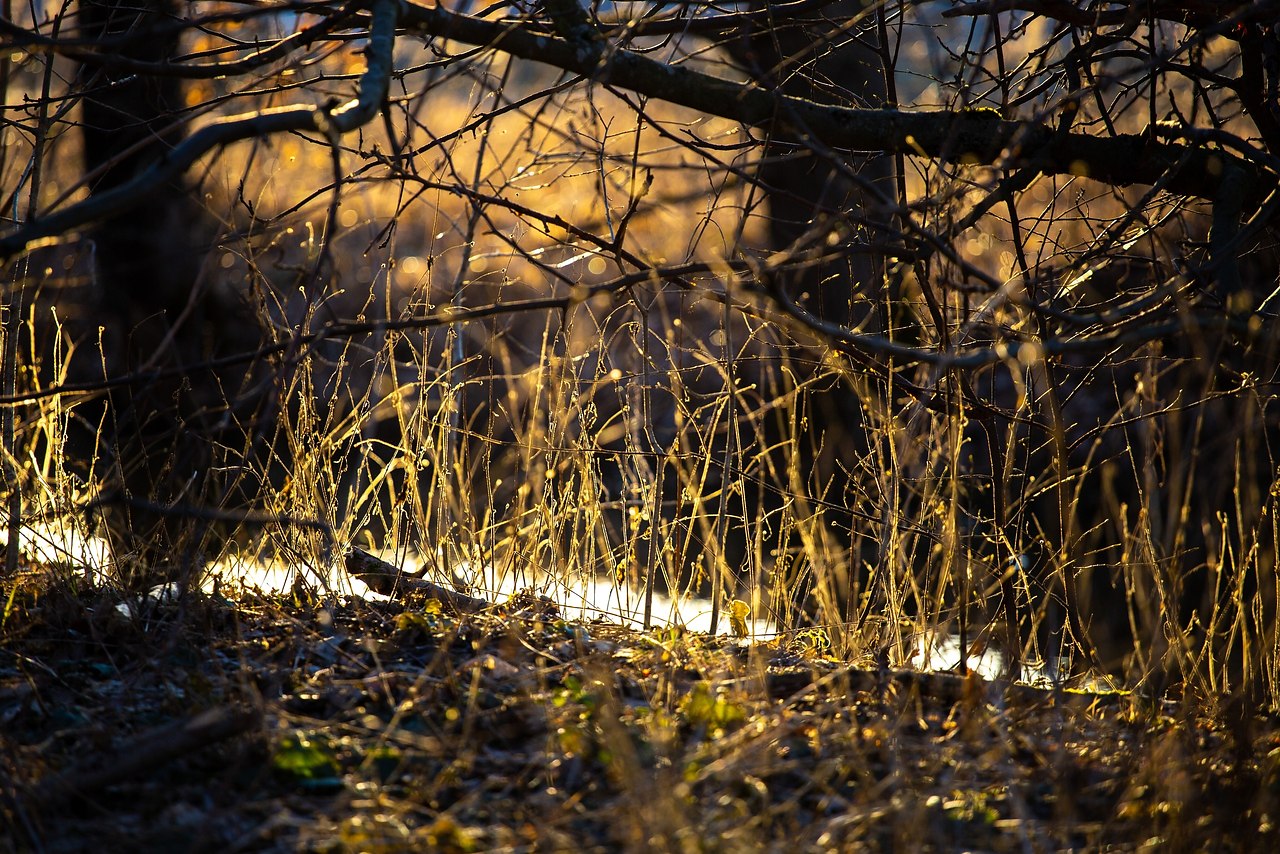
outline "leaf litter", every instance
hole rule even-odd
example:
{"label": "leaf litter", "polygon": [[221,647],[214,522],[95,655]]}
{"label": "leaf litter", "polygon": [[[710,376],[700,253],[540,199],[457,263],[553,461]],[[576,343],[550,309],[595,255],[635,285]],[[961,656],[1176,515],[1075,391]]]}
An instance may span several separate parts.
{"label": "leaf litter", "polygon": [[0,844],[13,851],[532,851],[1131,850],[1143,848],[1274,850],[1280,806],[1280,730],[1276,718],[1228,701],[1157,701],[1128,694],[1051,691],[957,675],[894,670],[831,660],[810,639],[782,637],[760,644],[669,629],[638,631],[606,623],[566,623],[550,602],[530,594],[477,611],[411,589],[388,601],[303,595],[225,599],[196,593],[155,604],[138,619],[125,619],[100,591],[35,581],[29,573],[13,591],[16,610],[0,636]]}

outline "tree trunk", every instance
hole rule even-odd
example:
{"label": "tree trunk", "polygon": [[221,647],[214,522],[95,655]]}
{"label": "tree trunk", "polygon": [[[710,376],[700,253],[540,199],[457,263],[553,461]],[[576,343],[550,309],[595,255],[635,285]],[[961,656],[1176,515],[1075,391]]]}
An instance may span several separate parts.
{"label": "tree trunk", "polygon": [[[131,330],[140,323],[155,322],[160,311],[176,315],[185,305],[200,263],[193,236],[190,194],[184,185],[177,181],[165,187],[147,203],[94,229],[97,274],[105,308],[119,319],[124,330]],[[182,81],[177,77],[144,75],[109,68],[83,68],[86,95],[82,103],[84,168],[93,175],[90,192],[102,192],[124,184],[148,168],[181,138]],[[174,6],[170,0],[82,0],[83,36],[95,42],[119,43],[111,52],[136,61],[159,62],[178,54],[178,29],[164,30]]]}
{"label": "tree trunk", "polygon": [[[831,250],[831,234],[846,249],[836,259],[783,272],[774,283],[817,317],[846,327],[879,332],[885,329],[884,256],[886,213],[876,196],[895,197],[893,157],[878,153],[834,156],[820,149],[766,139],[757,178],[768,202],[768,249],[775,252],[802,246],[818,252]],[[864,107],[882,107],[889,92],[871,15],[851,25],[864,6],[857,0],[838,0],[792,19],[765,19],[730,45],[734,59],[765,87],[810,100]],[[807,394],[804,418],[812,437],[793,450],[801,455],[800,470],[810,473],[810,486],[848,480],[834,476],[842,465],[867,456],[871,431],[855,391],[843,382],[833,381]],[[842,574],[846,569],[832,563],[827,570],[839,574],[830,583],[848,597],[854,596],[853,579]],[[838,529],[852,530],[853,516],[838,514],[830,504],[823,516]],[[762,504],[767,510],[789,500],[775,489],[766,489]],[[822,499],[852,506],[855,496],[824,492]],[[850,561],[850,567],[862,565],[862,558]],[[778,425],[784,436],[789,427]]]}
{"label": "tree trunk", "polygon": [[[853,327],[871,321],[882,299],[884,259],[871,248],[886,241],[878,227],[885,223],[885,214],[867,185],[892,198],[893,158],[882,154],[833,158],[797,145],[767,141],[758,179],[768,195],[770,249],[783,250],[802,240],[821,249],[828,234],[838,227],[846,228],[851,250],[838,261],[791,272],[780,283],[820,318]],[[736,58],[764,85],[787,94],[827,103],[877,107],[884,105],[888,89],[871,17],[854,27],[849,24],[864,8],[858,0],[840,0],[809,13],[800,20],[761,21],[750,34],[733,45]]]}
{"label": "tree trunk", "polygon": [[[96,299],[100,309],[94,320],[102,327],[103,363],[110,375],[191,365],[202,356],[200,303],[195,301],[180,335],[173,326],[192,300],[202,261],[202,215],[185,183],[178,179],[151,196],[145,203],[92,229]],[[94,463],[106,483],[109,525],[121,544],[145,563],[163,555],[169,562],[190,531],[190,520],[159,509],[180,500],[194,503],[207,488],[208,457],[190,413],[203,409],[189,375],[114,389],[106,402],[105,434],[94,438],[96,452],[107,452]],[[183,85],[178,77],[142,74],[86,64],[81,68],[84,170],[90,177],[90,193],[101,193],[126,183],[148,168],[182,138]],[[178,54],[179,30],[169,26],[174,8],[172,0],[81,0],[82,37],[100,46],[103,53],[146,62],[160,62]],[[96,412],[85,419],[96,426]],[[194,492],[183,492],[189,481]]]}

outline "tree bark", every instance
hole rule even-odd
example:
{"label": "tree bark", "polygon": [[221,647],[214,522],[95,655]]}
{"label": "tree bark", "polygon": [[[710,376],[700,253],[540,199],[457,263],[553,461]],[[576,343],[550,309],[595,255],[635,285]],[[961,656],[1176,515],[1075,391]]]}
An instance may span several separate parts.
{"label": "tree bark", "polygon": [[[168,182],[146,204],[99,224],[93,231],[97,273],[105,309],[119,316],[124,330],[154,318],[161,312],[177,312],[183,308],[200,262],[190,226],[193,215],[189,192],[182,179]],[[82,71],[87,93],[82,103],[84,172],[97,176],[91,181],[90,194],[99,194],[129,182],[161,158],[183,135],[181,116],[183,90],[181,78],[85,67]],[[162,27],[174,10],[172,0],[82,0],[83,36],[97,43],[116,42],[120,54],[130,59],[159,63],[178,54],[178,30]]]}
{"label": "tree bark", "polygon": [[[838,162],[818,151],[772,135],[772,127],[763,149],[763,160],[757,176],[769,199],[769,248],[778,252],[805,241],[821,247],[831,230],[842,225],[853,238],[854,247],[839,260],[787,273],[778,284],[787,288],[818,317],[848,327],[861,326],[879,298],[883,282],[883,257],[870,250],[874,243],[883,241],[884,207],[876,202],[876,191],[892,197],[892,158],[886,155],[842,156]],[[870,20],[853,24],[863,7],[859,0],[841,0],[813,11],[808,21],[764,20],[735,45],[734,55],[767,89],[814,102],[875,109],[885,104],[888,88]],[[777,131],[792,122],[790,116],[778,115]]]}
{"label": "tree bark", "polygon": [[[144,203],[98,222],[92,230],[97,324],[102,328],[103,362],[110,374],[119,375],[143,368],[188,365],[201,357],[204,337],[200,300],[194,294],[202,261],[201,231],[208,229],[184,179],[180,177],[164,182]],[[128,552],[146,559],[163,555],[171,563],[189,520],[155,510],[176,500],[192,472],[208,470],[209,461],[198,428],[189,420],[203,389],[193,389],[190,375],[172,380],[114,390],[106,401],[105,434],[91,438],[93,448],[105,457],[90,461],[106,479],[108,523]],[[150,75],[87,64],[81,67],[83,164],[93,198],[124,186],[158,162],[183,137],[183,83],[179,77]],[[177,10],[172,0],[81,0],[82,38],[127,59],[158,64],[179,54],[179,28],[165,26]],[[174,335],[174,324],[191,302],[182,335]],[[86,420],[95,424],[97,413],[88,412]],[[207,490],[207,477],[195,489]]]}

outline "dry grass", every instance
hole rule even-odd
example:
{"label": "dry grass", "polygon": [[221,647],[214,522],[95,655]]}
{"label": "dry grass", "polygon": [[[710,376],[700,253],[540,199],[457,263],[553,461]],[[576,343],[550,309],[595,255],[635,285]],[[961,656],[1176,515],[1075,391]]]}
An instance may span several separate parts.
{"label": "dry grass", "polygon": [[0,670],[5,764],[4,808],[14,850],[79,851],[84,841],[136,850],[372,851],[615,850],[990,850],[1133,849],[1152,844],[1184,850],[1259,850],[1273,845],[1280,738],[1273,720],[1128,696],[1009,689],[974,678],[848,667],[802,641],[749,646],[666,630],[635,632],[606,624],[570,625],[532,597],[479,615],[452,615],[435,600],[378,604],[360,600],[200,599],[149,607],[143,620],[129,620],[78,592],[57,586],[18,597],[23,622],[6,626],[4,642],[25,664]]}
{"label": "dry grass", "polygon": [[[2,688],[6,818],[54,851],[80,834],[178,834],[218,825],[220,844],[324,849],[628,847],[634,849],[1135,847],[1150,839],[1190,849],[1235,837],[1245,849],[1274,831],[1275,723],[1255,715],[1278,704],[1277,555],[1273,321],[1243,303],[1217,306],[1200,273],[1208,214],[1183,200],[1042,175],[959,230],[1007,173],[904,158],[902,203],[945,249],[886,267],[883,287],[850,290],[869,331],[922,347],[1129,332],[1134,340],[1046,359],[1019,355],[970,372],[865,359],[784,316],[761,283],[770,200],[752,181],[760,151],[738,126],[585,84],[486,50],[464,59],[403,44],[390,125],[341,142],[295,137],[242,144],[210,157],[193,177],[213,245],[185,314],[154,356],[206,367],[128,386],[134,408],[161,410],[150,460],[118,454],[111,421],[129,408],[97,391],[48,391],[98,380],[117,355],[100,341],[90,239],[71,237],[8,268],[7,289],[24,297],[5,343],[16,353],[12,481],[25,520],[84,535],[108,533],[113,557],[102,588],[80,583],[81,568],[45,560],[4,581]],[[519,609],[459,619],[419,603],[366,604],[299,587],[292,602],[191,600],[142,624],[112,617],[119,599],[175,579],[193,592],[207,563],[236,554],[287,560],[315,585],[353,544],[419,556],[443,582],[464,562],[501,576],[616,579],[637,589],[712,596],[723,624],[734,599],[786,630],[775,645],[747,648],[671,633],[576,627]],[[197,708],[257,708],[263,719],[222,746],[93,793],[62,832],[28,795],[85,751],[110,755],[122,737]],[[1008,698],[973,681],[951,696],[928,680],[860,684],[845,667],[912,668],[918,636],[959,633],[967,643],[1136,692],[1117,709]],[[208,117],[350,92],[361,45],[344,41],[250,78],[193,85],[187,105]],[[991,104],[1053,75],[1024,35],[962,67],[940,58],[918,103],[976,104],[974,78]],[[1140,130],[1150,95],[1192,113],[1186,86],[1170,75],[1138,87],[1117,59],[1077,127]],[[0,172],[3,194],[25,192],[36,138],[10,134]],[[67,114],[42,116],[45,163],[76,163],[78,140]],[[810,250],[852,254],[859,217],[836,211]],[[1249,244],[1240,261],[1257,303],[1275,286],[1268,246]],[[72,172],[50,168],[34,188],[37,210],[78,192]],[[1143,338],[1150,324],[1215,312],[1237,328],[1190,323],[1174,336]],[[46,67],[34,54],[16,69],[9,94],[39,92]],[[168,496],[126,495],[145,464],[163,468]],[[725,54],[689,39],[674,49],[726,74]],[[138,706],[91,728],[76,709],[104,714],[132,691]],[[810,675],[781,695],[768,687],[779,663]],[[1237,104],[1214,91],[1223,129],[1240,129]],[[230,364],[215,361],[264,343],[276,348]],[[1062,104],[1046,93],[1025,106],[1051,115]],[[176,807],[153,800],[169,785],[185,787]]]}

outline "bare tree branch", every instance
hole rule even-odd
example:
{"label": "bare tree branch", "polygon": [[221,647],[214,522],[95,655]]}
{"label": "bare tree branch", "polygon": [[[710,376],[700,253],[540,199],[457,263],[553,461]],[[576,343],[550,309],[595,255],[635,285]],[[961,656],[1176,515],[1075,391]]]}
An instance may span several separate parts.
{"label": "bare tree branch", "polygon": [[55,237],[73,229],[116,215],[145,201],[148,196],[166,183],[182,174],[209,151],[237,141],[287,132],[309,131],[341,135],[368,123],[375,117],[385,100],[391,74],[397,11],[395,0],[374,0],[366,69],[361,78],[358,98],[332,110],[301,107],[289,107],[226,119],[202,128],[173,149],[165,159],[130,182],[32,222],[0,240],[0,259],[6,260],[44,238]]}
{"label": "bare tree branch", "polygon": [[962,3],[942,12],[944,17],[965,17],[1015,11],[1037,14],[1082,27],[1110,26],[1122,25],[1136,13],[1143,20],[1149,15],[1154,19],[1188,24],[1200,27],[1222,23],[1225,19],[1263,21],[1274,17],[1280,5],[1272,0],[1253,2],[1246,0],[1157,0],[1151,3],[1117,2],[1106,4],[1089,3],[1083,6],[1066,0],[981,0],[981,2]]}
{"label": "bare tree branch", "polygon": [[[107,67],[152,76],[168,76],[186,79],[213,79],[243,74],[281,59],[300,49],[306,49],[323,36],[329,35],[352,20],[357,14],[357,8],[343,8],[317,23],[270,43],[249,55],[236,60],[199,64],[176,61],[150,62],[131,58],[98,43],[87,49],[79,40],[62,40],[33,33],[8,25],[0,28],[5,31],[22,33],[21,43],[34,52],[40,50],[57,53],[87,65]],[[189,22],[188,27],[195,28],[197,22]]]}
{"label": "bare tree branch", "polygon": [[517,57],[580,73],[622,88],[755,127],[770,129],[777,137],[803,144],[814,141],[844,151],[881,151],[1008,168],[1029,167],[1048,174],[1083,176],[1114,186],[1163,183],[1168,193],[1217,200],[1225,174],[1239,174],[1246,195],[1238,201],[1244,211],[1256,207],[1276,184],[1276,176],[1229,152],[1163,141],[1153,134],[1119,134],[1108,138],[1060,131],[1041,123],[1005,120],[995,110],[907,111],[892,109],[856,109],[819,103],[711,76],[682,66],[664,64],[627,50],[610,50],[602,43],[553,38],[524,31],[520,21],[489,21],[398,0],[378,0],[369,53],[369,66],[361,82],[359,99],[330,113],[306,108],[287,108],[224,120],[197,131],[154,168],[119,190],[105,193],[24,226],[0,240],[0,259],[8,259],[40,239],[52,237],[127,209],[163,183],[182,173],[211,149],[240,140],[287,132],[323,130],[329,120],[340,134],[371,120],[382,100],[391,70],[392,31],[397,15],[405,30],[428,38],[439,37],[499,49]]}
{"label": "bare tree branch", "polygon": [[850,108],[823,104],[715,77],[682,66],[666,65],[625,50],[606,52],[600,61],[566,41],[526,33],[511,23],[485,21],[402,1],[402,24],[410,32],[494,47],[515,56],[591,76],[602,82],[755,127],[772,129],[779,138],[805,144],[809,133],[831,148],[853,151],[880,151],[1013,168],[1030,165],[1045,173],[1084,176],[1115,186],[1156,183],[1187,158],[1165,184],[1170,193],[1213,199],[1218,192],[1219,177],[1228,166],[1235,164],[1254,179],[1249,204],[1256,204],[1275,183],[1275,176],[1262,173],[1230,153],[1162,142],[1147,134],[1123,134],[1105,139],[1078,133],[1062,133],[1042,123],[1004,120],[996,110],[922,111]]}

